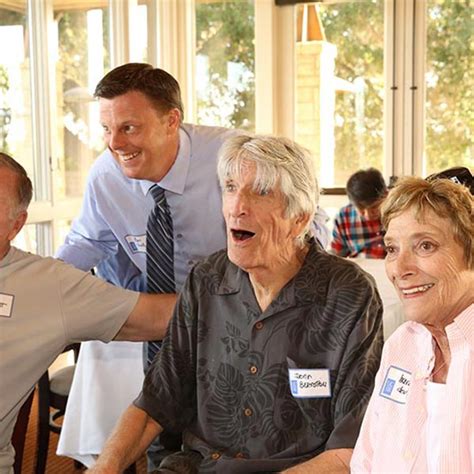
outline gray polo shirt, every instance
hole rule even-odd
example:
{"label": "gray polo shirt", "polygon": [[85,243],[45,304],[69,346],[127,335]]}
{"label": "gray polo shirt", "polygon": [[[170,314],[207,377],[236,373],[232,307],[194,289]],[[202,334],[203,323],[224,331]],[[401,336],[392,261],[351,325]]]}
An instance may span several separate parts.
{"label": "gray polo shirt", "polygon": [[284,287],[264,313],[260,310],[247,274],[229,261],[225,251],[218,252],[193,268],[180,297],[162,349],[147,375],[142,392],[135,403],[168,430],[184,431],[184,449],[201,453],[200,472],[244,473],[278,471],[315,456],[324,450],[354,446],[379,363],[383,341],[382,328],[382,304],[373,279],[353,263],[324,252],[313,241],[300,272]]}
{"label": "gray polo shirt", "polygon": [[8,253],[0,262],[0,436],[0,474],[12,472],[13,452],[10,440],[19,410],[41,376],[67,344],[96,338],[107,343],[115,336],[137,303],[138,293],[117,288],[58,260],[36,256],[12,247]]}

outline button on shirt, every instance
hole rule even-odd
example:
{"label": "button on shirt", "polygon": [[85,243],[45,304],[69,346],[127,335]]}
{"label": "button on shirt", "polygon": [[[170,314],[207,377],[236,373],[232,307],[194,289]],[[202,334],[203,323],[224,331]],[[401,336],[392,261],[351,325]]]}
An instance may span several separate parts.
{"label": "button on shirt", "polygon": [[[135,403],[165,428],[178,431],[184,429],[183,440],[185,449],[200,452],[203,458],[200,468],[203,472],[247,472],[277,471],[315,456],[325,449],[353,447],[379,363],[382,344],[382,305],[372,279],[355,264],[324,252],[313,241],[302,268],[263,313],[256,300],[247,274],[229,261],[225,251],[218,252],[193,268],[181,294],[162,349],[152,365],[145,380],[142,393]],[[290,370],[323,369],[330,374],[331,392],[324,396],[297,397],[292,395],[289,378]],[[217,461],[213,453],[217,451],[222,454]]]}
{"label": "button on shirt", "polygon": [[[438,428],[442,434],[442,442],[439,450],[433,454],[438,457],[433,471],[434,458],[428,461],[426,454],[435,451],[428,446],[427,429],[428,418],[427,405],[427,387],[434,364],[433,338],[430,332],[422,325],[412,321],[407,322],[398,328],[384,345],[381,365],[377,375],[374,389],[351,461],[351,472],[357,473],[380,472],[409,472],[474,473],[474,400],[473,396],[474,378],[474,304],[470,304],[446,329],[451,353],[451,360],[445,388],[444,403],[447,408]],[[407,374],[412,374],[407,396],[402,403],[394,401],[392,396],[387,396],[387,375],[393,366]]]}
{"label": "button on shirt", "polygon": [[386,253],[383,241],[383,229],[380,219],[374,220],[368,220],[359,214],[356,208],[351,204],[342,208],[336,217],[332,236],[331,247],[332,252],[339,256],[348,257],[364,256],[368,258],[384,258]]}

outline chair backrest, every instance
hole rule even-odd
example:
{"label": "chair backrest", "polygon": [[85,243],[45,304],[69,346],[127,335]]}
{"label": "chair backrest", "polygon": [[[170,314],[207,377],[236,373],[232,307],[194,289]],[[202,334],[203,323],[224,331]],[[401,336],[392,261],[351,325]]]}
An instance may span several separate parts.
{"label": "chair backrest", "polygon": [[18,415],[14,430],[12,437],[12,443],[15,451],[14,474],[21,474],[24,448],[30,412],[34,395],[34,391],[33,390],[22,406]]}
{"label": "chair backrest", "polygon": [[[49,370],[45,371],[38,382],[38,420],[37,453],[35,473],[40,474],[45,472],[48,451],[50,431],[59,434],[62,426],[55,421],[64,415],[68,397],[74,374],[75,365],[63,367],[50,376]],[[74,351],[74,360],[77,362],[80,346],[79,342],[66,347],[62,352]]]}

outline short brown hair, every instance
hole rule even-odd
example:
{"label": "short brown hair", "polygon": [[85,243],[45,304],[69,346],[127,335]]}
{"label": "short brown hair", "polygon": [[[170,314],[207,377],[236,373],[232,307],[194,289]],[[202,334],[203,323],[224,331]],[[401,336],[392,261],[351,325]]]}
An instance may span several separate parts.
{"label": "short brown hair", "polygon": [[355,206],[365,208],[370,207],[385,196],[387,192],[387,187],[382,173],[377,168],[370,168],[366,169],[360,170],[350,176],[346,184],[346,191],[350,200]]}
{"label": "short brown hair", "polygon": [[383,225],[387,230],[391,220],[395,217],[409,209],[414,209],[417,219],[421,218],[429,209],[442,218],[447,218],[451,220],[454,238],[464,249],[465,258],[469,268],[472,269],[474,264],[474,246],[473,242],[474,228],[474,198],[466,187],[446,179],[437,179],[429,181],[416,177],[401,178],[389,193],[381,208]]}
{"label": "short brown hair", "polygon": [[174,108],[179,109],[182,121],[184,114],[184,110],[181,98],[180,86],[174,77],[162,69],[156,68],[149,64],[143,63],[128,63],[115,68],[108,73],[101,79],[97,85],[94,93],[94,97],[99,98],[111,99],[131,91],[137,91],[143,93],[151,100],[158,112],[165,113]]}
{"label": "short brown hair", "polygon": [[27,210],[32,198],[33,192],[32,185],[31,181],[28,176],[25,169],[16,161],[12,157],[5,153],[0,152],[0,167],[8,168],[13,171],[16,175],[18,179],[17,188],[17,203],[21,210]]}

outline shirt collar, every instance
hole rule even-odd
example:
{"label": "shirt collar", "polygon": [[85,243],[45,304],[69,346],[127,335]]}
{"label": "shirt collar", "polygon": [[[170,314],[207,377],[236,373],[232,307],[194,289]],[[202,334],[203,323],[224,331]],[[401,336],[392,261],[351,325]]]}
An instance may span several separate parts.
{"label": "shirt collar", "polygon": [[11,246],[9,250],[5,256],[0,260],[0,267],[5,267],[12,262],[14,258],[14,254],[16,253],[17,249],[13,246]]}
{"label": "shirt collar", "polygon": [[461,339],[465,341],[470,345],[471,351],[474,351],[474,303],[472,303],[457,316],[451,324],[446,327],[446,330],[449,340]]}
{"label": "shirt collar", "polygon": [[241,281],[243,277],[245,272],[236,265],[230,261],[227,256],[228,263],[223,277],[221,281],[217,290],[217,295],[224,295],[233,294],[239,292],[241,285]]}
{"label": "shirt collar", "polygon": [[179,130],[179,147],[178,154],[171,168],[161,181],[157,183],[143,179],[140,184],[143,192],[146,196],[153,185],[158,184],[162,188],[173,193],[181,195],[183,194],[185,186],[190,163],[192,150],[190,137],[186,131],[181,127]]}
{"label": "shirt collar", "polygon": [[[313,238],[310,239],[310,247],[303,264],[299,271],[292,280],[285,285],[277,297],[277,299],[272,302],[271,306],[278,302],[280,296],[285,296],[284,300],[291,305],[295,304],[295,297],[301,303],[305,303],[306,295],[309,303],[313,301],[313,295],[304,290],[307,283],[308,275],[314,273],[313,264],[316,254],[320,250],[319,246]],[[223,295],[236,293],[240,291],[243,278],[248,279],[248,274],[230,261],[227,267],[224,275],[217,290],[217,295]]]}
{"label": "shirt collar", "polygon": [[[466,341],[470,346],[472,351],[474,348],[474,303],[470,305],[455,318],[453,322],[446,327],[446,332],[450,343],[456,341]],[[423,334],[427,340],[432,341],[432,334],[424,325],[415,321],[406,321],[404,326],[419,334]]]}

